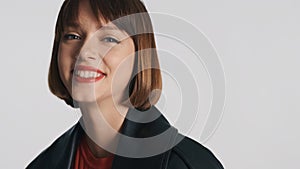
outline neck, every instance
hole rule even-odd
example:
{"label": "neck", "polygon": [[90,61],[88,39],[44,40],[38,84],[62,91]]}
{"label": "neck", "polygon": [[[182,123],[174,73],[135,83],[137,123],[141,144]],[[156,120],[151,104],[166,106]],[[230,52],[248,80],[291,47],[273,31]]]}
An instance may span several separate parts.
{"label": "neck", "polygon": [[92,103],[78,103],[82,114],[82,119],[81,124],[85,131],[88,145],[92,152],[96,157],[104,157],[112,155],[108,152],[114,152],[116,149],[118,139],[117,135],[120,129],[125,118],[125,116],[128,110],[128,107],[120,105],[116,105],[110,100],[105,100],[98,104],[96,102]]}

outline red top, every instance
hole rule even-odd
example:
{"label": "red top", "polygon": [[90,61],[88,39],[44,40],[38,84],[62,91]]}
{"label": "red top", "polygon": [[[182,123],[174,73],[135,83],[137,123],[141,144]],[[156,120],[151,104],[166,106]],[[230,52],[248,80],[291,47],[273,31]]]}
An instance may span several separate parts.
{"label": "red top", "polygon": [[93,155],[88,145],[85,137],[82,137],[82,138],[76,152],[76,155],[74,165],[74,169],[111,169],[113,158],[113,156],[109,157],[98,158]]}

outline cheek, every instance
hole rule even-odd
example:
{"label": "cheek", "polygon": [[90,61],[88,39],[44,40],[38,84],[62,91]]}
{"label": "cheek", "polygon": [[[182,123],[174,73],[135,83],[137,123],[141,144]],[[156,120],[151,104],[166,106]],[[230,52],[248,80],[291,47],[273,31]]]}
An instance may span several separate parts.
{"label": "cheek", "polygon": [[123,74],[124,76],[128,74],[131,74],[133,68],[135,51],[134,45],[132,40],[131,39],[127,39],[121,46],[114,48],[108,52],[106,56],[104,56],[104,59],[106,63],[108,68],[110,69],[111,73],[116,74]]}
{"label": "cheek", "polygon": [[68,62],[66,58],[65,56],[64,58],[65,53],[64,55],[65,52],[60,48],[59,48],[57,57],[58,65],[58,69],[61,76],[65,74],[64,73],[66,70],[67,65],[66,63]]}
{"label": "cheek", "polygon": [[58,68],[60,76],[65,85],[67,86],[66,82],[67,83],[71,78],[71,74],[70,72],[71,70],[72,62],[70,50],[62,46],[60,46],[58,50],[57,60],[58,64]]}
{"label": "cheek", "polygon": [[133,71],[134,63],[134,53],[130,52],[123,52],[124,56],[116,57],[117,55],[117,53],[114,54],[113,52],[108,56],[106,61],[108,66],[110,70],[110,78],[111,88],[113,93],[122,93],[125,89],[130,80]]}

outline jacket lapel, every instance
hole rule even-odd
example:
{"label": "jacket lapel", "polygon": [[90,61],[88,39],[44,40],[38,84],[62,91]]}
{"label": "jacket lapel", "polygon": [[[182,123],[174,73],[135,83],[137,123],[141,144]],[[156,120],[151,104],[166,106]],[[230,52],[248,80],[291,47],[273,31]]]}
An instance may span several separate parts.
{"label": "jacket lapel", "polygon": [[58,152],[53,153],[50,155],[56,156],[52,158],[54,159],[57,159],[57,161],[53,163],[57,163],[55,169],[73,169],[73,168],[72,164],[75,158],[76,153],[79,142],[80,139],[84,132],[80,124],[80,122],[77,122],[77,124],[67,132],[64,134],[66,135],[65,138],[67,138],[60,141],[60,142],[56,144],[58,146],[55,148]]}

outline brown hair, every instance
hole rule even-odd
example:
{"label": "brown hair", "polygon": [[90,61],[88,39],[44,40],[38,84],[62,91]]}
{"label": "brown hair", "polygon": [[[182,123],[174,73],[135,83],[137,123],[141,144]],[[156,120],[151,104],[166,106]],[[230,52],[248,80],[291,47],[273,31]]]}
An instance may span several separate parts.
{"label": "brown hair", "polygon": [[[160,92],[151,92],[155,90],[161,91],[162,87],[162,82],[155,42],[151,19],[143,3],[139,0],[88,0],[95,16],[100,20],[100,18],[106,21],[113,21],[116,26],[125,31],[131,36],[134,42],[136,54],[134,64],[134,70],[132,74],[132,79],[128,85],[129,99],[131,103],[136,109],[143,110],[150,108],[151,104],[155,104],[158,100],[160,96]],[[57,59],[58,49],[64,28],[69,22],[77,21],[79,0],[65,0],[60,10],[57,20],[55,30],[55,37],[52,52],[52,56],[49,70],[48,79],[49,88],[53,94],[62,99],[69,105],[73,107],[77,107],[76,103],[73,99],[60,78]],[[122,22],[118,22],[117,18],[125,17],[133,14],[137,14],[132,18]],[[144,13],[140,15],[137,13]]]}

